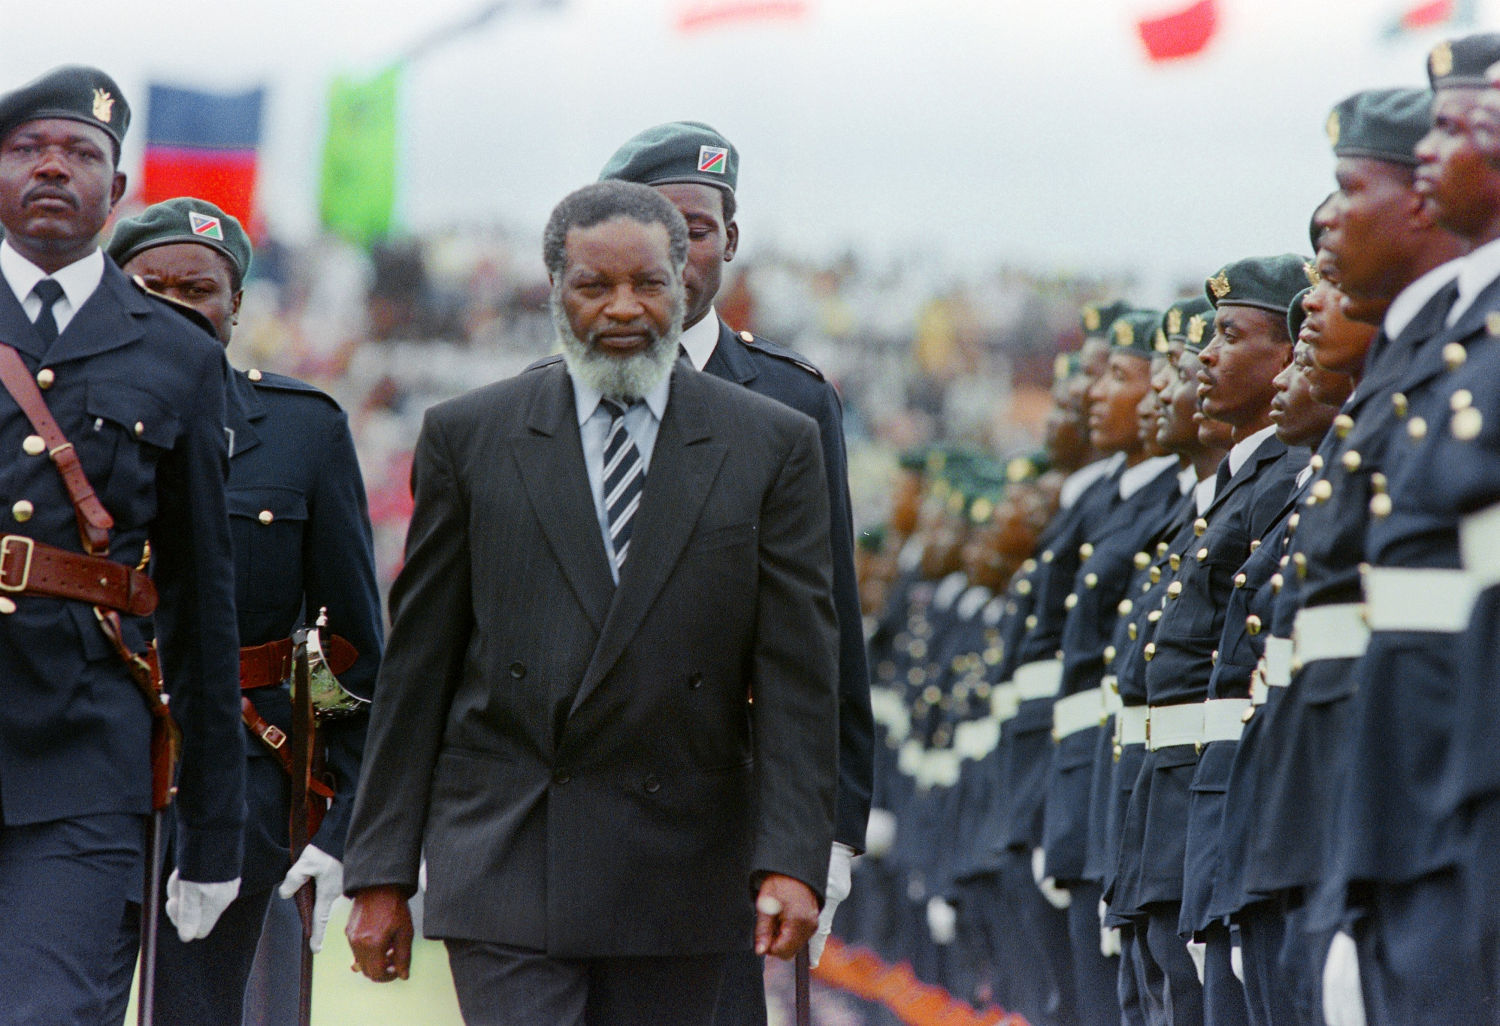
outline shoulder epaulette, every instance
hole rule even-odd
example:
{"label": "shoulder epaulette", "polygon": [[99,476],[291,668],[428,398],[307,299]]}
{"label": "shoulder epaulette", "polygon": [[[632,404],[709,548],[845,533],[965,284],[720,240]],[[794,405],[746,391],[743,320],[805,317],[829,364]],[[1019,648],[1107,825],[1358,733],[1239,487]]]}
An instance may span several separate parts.
{"label": "shoulder epaulette", "polygon": [[134,275],[129,277],[133,285],[146,296],[165,305],[178,314],[186,318],[197,327],[205,331],[212,337],[217,338],[217,330],[210,320],[196,309],[169,296],[151,289],[145,283],[141,276]]}
{"label": "shoulder epaulette", "polygon": [[782,361],[795,365],[821,381],[827,379],[818,367],[796,352],[786,347],[759,337],[748,331],[740,331],[736,333],[737,338],[749,348]]}
{"label": "shoulder epaulette", "polygon": [[328,402],[341,409],[336,400],[321,389],[307,382],[285,375],[268,372],[253,368],[246,371],[246,377],[256,388],[314,396]]}

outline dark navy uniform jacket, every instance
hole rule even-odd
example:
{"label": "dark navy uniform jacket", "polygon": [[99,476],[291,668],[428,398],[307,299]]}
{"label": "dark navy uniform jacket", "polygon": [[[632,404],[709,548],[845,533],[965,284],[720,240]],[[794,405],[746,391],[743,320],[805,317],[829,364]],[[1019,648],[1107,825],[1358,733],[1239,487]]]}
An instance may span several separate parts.
{"label": "dark navy uniform jacket", "polygon": [[[145,295],[107,260],[99,285],[51,346],[44,345],[8,285],[0,278],[0,340],[16,348],[32,373],[48,367],[56,378],[43,395],[61,430],[74,446],[92,486],[114,519],[110,558],[134,566],[150,541],[152,575],[161,599],[153,623],[173,714],[185,733],[176,812],[183,878],[205,882],[232,879],[240,873],[244,762],[230,540],[225,496],[224,357],[219,344],[169,305]],[[142,697],[84,602],[19,594],[15,613],[0,616],[0,666],[4,666],[4,703],[0,710],[0,822],[13,826],[102,813],[146,814],[150,809],[149,716]],[[45,455],[26,455],[21,444],[34,430],[7,393],[0,399],[0,514],[4,529],[78,553],[82,550],[75,514],[57,469]],[[141,650],[153,631],[149,620],[124,617],[130,643]],[[15,503],[32,502],[35,514],[23,520]]]}
{"label": "dark navy uniform jacket", "polygon": [[[241,644],[249,647],[286,638],[296,629],[315,622],[322,607],[328,610],[329,632],[344,637],[359,651],[358,661],[338,678],[346,690],[371,699],[382,647],[382,626],[365,492],[346,415],[330,397],[304,382],[274,374],[233,371],[227,393],[226,433],[230,447],[229,512],[234,541],[236,596]],[[247,733],[249,809],[243,888],[247,893],[279,881],[289,864],[287,828],[288,781],[282,768],[260,739]],[[349,719],[322,723],[327,765],[334,775],[336,799],[312,843],[337,859],[342,857],[368,715],[363,710]],[[291,727],[290,695],[287,687],[267,687],[246,692],[262,717],[285,730]]]}
{"label": "dark navy uniform jacket", "polygon": [[[1365,654],[1353,670],[1357,724],[1350,749],[1349,779],[1328,878],[1351,882],[1365,880],[1406,881],[1454,864],[1463,856],[1459,825],[1444,807],[1446,759],[1434,756],[1447,750],[1463,714],[1457,705],[1459,671],[1457,637],[1442,632],[1387,630],[1373,633]],[[1444,329],[1419,350],[1397,387],[1407,398],[1407,412],[1389,447],[1390,515],[1371,518],[1366,543],[1369,562],[1377,566],[1452,569],[1459,568],[1458,511],[1449,500],[1456,485],[1434,486],[1439,475],[1464,473],[1466,464],[1426,465],[1432,435],[1449,430],[1457,391],[1450,368],[1460,347],[1473,357],[1497,344],[1487,328],[1490,313],[1500,308],[1499,280],[1486,287],[1452,327]]]}
{"label": "dark navy uniform jacket", "polygon": [[[1118,501],[1107,518],[1080,550],[1081,562],[1075,574],[1059,645],[1064,653],[1061,697],[1098,689],[1105,667],[1104,653],[1111,640],[1120,605],[1133,577],[1132,563],[1136,554],[1160,529],[1162,520],[1179,501],[1178,468],[1174,462],[1128,498]],[[1055,743],[1045,801],[1044,834],[1047,875],[1062,883],[1083,879],[1088,830],[1089,796],[1100,725],[1077,731]]]}
{"label": "dark navy uniform jacket", "polygon": [[[1150,707],[1203,702],[1206,698],[1235,575],[1250,553],[1251,543],[1263,538],[1284,506],[1296,472],[1307,463],[1307,450],[1297,450],[1289,460],[1287,447],[1272,435],[1265,439],[1218,492],[1203,518],[1207,526],[1181,557],[1181,566],[1167,588],[1165,604],[1149,652],[1145,676]],[[1199,754],[1194,745],[1178,745],[1146,752],[1133,795],[1128,817],[1141,819],[1141,864],[1137,906],[1181,902],[1189,793]]]}
{"label": "dark navy uniform jacket", "polygon": [[834,839],[862,853],[873,786],[873,727],[869,691],[869,676],[854,562],[852,515],[842,423],[842,408],[837,392],[810,362],[788,349],[746,333],[737,334],[721,321],[718,341],[704,371],[774,399],[814,418],[818,425],[830,502],[830,539],[833,568],[833,599],[839,623],[839,775]]}
{"label": "dark navy uniform jacket", "polygon": [[[1441,326],[1449,300],[1441,294],[1432,298],[1394,340],[1380,335],[1372,346],[1369,366],[1320,453],[1324,460],[1312,488],[1327,490],[1310,496],[1299,511],[1284,577],[1293,586],[1282,591],[1276,602],[1277,632],[1289,636],[1296,611],[1301,608],[1363,601],[1360,567],[1365,561],[1372,500],[1388,490],[1389,451],[1399,433],[1405,432],[1406,393],[1397,390],[1414,366],[1432,365],[1429,341]],[[1319,660],[1298,669],[1280,701],[1262,726],[1258,797],[1244,877],[1247,891],[1268,894],[1313,886],[1324,875],[1331,830],[1344,787],[1342,752],[1348,751],[1354,724],[1354,658]]]}

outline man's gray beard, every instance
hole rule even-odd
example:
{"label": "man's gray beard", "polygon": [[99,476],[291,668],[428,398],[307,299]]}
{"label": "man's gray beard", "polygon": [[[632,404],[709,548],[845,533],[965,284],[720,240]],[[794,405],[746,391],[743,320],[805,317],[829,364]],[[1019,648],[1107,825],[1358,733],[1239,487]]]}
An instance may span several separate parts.
{"label": "man's gray beard", "polygon": [[569,374],[604,396],[627,404],[640,401],[667,377],[678,355],[682,333],[681,322],[685,299],[680,290],[672,306],[673,328],[641,352],[627,357],[611,356],[580,340],[572,330],[558,292],[554,290],[550,303],[551,315]]}

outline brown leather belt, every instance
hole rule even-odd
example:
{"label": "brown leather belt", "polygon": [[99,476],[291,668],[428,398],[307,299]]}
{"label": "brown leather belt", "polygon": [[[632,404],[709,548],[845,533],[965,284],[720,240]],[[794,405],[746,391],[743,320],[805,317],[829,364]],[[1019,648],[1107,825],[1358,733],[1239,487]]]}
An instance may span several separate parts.
{"label": "brown leather belt", "polygon": [[[279,686],[291,675],[294,646],[292,639],[285,638],[255,646],[240,648],[240,687],[242,691]],[[331,671],[337,676],[352,667],[359,654],[351,643],[339,636],[330,635],[324,645],[324,657]],[[154,647],[144,654],[155,679],[160,680],[160,671]]]}
{"label": "brown leather belt", "polygon": [[83,601],[136,616],[150,615],[157,606],[157,594],[153,583],[146,573],[108,558],[72,552],[20,535],[0,534],[0,594],[32,594]]}

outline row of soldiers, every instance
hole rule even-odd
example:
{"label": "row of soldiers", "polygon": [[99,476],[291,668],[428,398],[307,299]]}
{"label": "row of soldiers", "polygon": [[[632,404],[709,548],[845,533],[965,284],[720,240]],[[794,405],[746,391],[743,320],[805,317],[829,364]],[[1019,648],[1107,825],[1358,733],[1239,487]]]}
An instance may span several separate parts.
{"label": "row of soldiers", "polygon": [[1500,718],[1492,682],[1500,633],[1500,234],[1500,94],[1486,75],[1500,60],[1500,34],[1443,42],[1428,57],[1429,89],[1370,89],[1341,101],[1326,118],[1338,185],[1311,218],[1312,259],[1292,254],[1234,260],[1207,277],[1203,294],[1151,312],[1121,302],[1084,311],[1082,349],[1059,364],[1044,458],[997,468],[981,456],[952,449],[909,461],[882,550],[865,556],[875,712],[883,742],[869,848],[838,929],[977,1002],[994,1002],[1042,1024],[1462,1024],[1500,1021],[1500,917],[1491,898],[1500,864]]}

